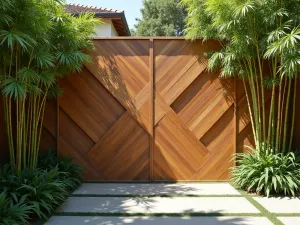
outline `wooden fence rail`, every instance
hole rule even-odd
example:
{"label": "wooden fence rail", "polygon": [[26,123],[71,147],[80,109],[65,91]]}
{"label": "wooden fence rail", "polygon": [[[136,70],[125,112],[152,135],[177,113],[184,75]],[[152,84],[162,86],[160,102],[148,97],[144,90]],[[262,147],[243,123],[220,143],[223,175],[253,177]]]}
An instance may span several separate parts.
{"label": "wooden fence rail", "polygon": [[[253,144],[246,100],[243,87],[236,79],[223,80],[219,78],[219,73],[206,71],[207,61],[204,52],[218,50],[219,46],[215,41],[203,42],[199,40],[191,42],[180,38],[125,38],[98,38],[94,40],[95,50],[90,53],[94,62],[84,66],[82,72],[59,80],[64,93],[56,102],[49,102],[46,111],[42,144],[43,148],[57,148],[59,155],[68,155],[85,168],[85,180],[134,181],[174,181],[228,180],[230,176],[230,167],[234,166],[231,158],[234,153],[243,151],[243,146]],[[296,129],[298,135],[300,127],[298,119]]]}

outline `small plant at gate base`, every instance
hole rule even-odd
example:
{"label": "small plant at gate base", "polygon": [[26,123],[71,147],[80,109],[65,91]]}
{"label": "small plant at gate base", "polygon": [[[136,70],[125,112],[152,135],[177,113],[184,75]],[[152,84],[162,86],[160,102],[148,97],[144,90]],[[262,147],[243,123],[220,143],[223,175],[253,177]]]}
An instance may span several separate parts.
{"label": "small plant at gate base", "polygon": [[[0,192],[6,193],[4,198],[1,194],[0,201],[0,225],[13,224],[19,225],[20,224],[26,224],[21,222],[17,223],[12,222],[8,223],[5,223],[7,215],[7,210],[1,214],[1,206],[2,202],[1,198],[5,199],[5,202],[9,201],[11,203],[3,203],[7,208],[7,204],[12,204],[13,212],[18,212],[26,209],[24,213],[19,215],[27,222],[30,214],[30,218],[46,218],[60,204],[65,200],[72,191],[80,185],[82,178],[82,173],[83,169],[78,165],[72,162],[71,158],[67,157],[58,158],[52,151],[45,157],[40,157],[40,161],[37,169],[30,169],[28,168],[24,169],[19,173],[14,172],[9,164],[4,165],[0,167]],[[11,216],[10,221],[14,219],[18,220],[18,215],[10,213]]]}
{"label": "small plant at gate base", "polygon": [[71,157],[58,157],[56,153],[54,151],[50,150],[46,155],[39,158],[39,162],[38,167],[42,169],[52,168],[53,169],[58,168],[59,171],[64,172],[59,174],[59,179],[62,180],[67,187],[68,191],[71,192],[75,190],[81,183],[83,179],[82,172],[83,174],[83,169],[77,164],[73,162]]}
{"label": "small plant at gate base", "polygon": [[26,205],[24,202],[24,198],[20,198],[22,199],[17,203],[14,203],[13,201],[9,199],[6,192],[0,192],[0,225],[13,225],[28,224],[27,220],[29,219],[29,214],[31,210],[31,207]]}
{"label": "small plant at gate base", "polygon": [[234,180],[234,184],[238,187],[246,190],[249,192],[255,192],[259,194],[263,194],[268,196],[271,194],[277,194],[294,195],[300,191],[300,155],[292,152],[286,154],[282,153],[274,154],[267,154],[261,153],[257,151],[253,151],[253,153],[241,153],[236,155],[236,160],[239,165],[233,168],[232,169],[232,177]]}

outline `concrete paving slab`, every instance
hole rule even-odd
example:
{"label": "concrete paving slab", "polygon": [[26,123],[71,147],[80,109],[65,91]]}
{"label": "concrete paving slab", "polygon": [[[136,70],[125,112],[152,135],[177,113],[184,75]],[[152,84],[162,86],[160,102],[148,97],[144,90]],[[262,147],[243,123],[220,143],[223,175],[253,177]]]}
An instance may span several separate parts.
{"label": "concrete paving slab", "polygon": [[300,217],[278,217],[279,220],[285,225],[299,225],[300,223]]}
{"label": "concrete paving slab", "polygon": [[162,225],[160,224],[169,225],[273,225],[267,218],[261,217],[89,217],[67,216],[55,216],[50,218],[48,222],[44,225],[129,225]]}
{"label": "concrete paving slab", "polygon": [[106,183],[83,183],[80,188],[76,190],[73,194],[78,194],[113,195],[159,195],[163,194],[170,195],[240,195],[240,193],[236,190],[228,183],[216,183],[212,184],[198,183],[186,183],[166,184],[160,183],[144,184]]}
{"label": "concrete paving slab", "polygon": [[114,197],[69,197],[67,201],[58,209],[58,212],[86,212],[109,213],[260,213],[249,201],[242,197],[175,197],[171,198],[157,197],[148,198]]}
{"label": "concrete paving slab", "polygon": [[253,198],[270,212],[273,213],[300,213],[300,198],[298,197],[291,197],[293,198],[285,197],[273,197],[269,198],[265,197],[255,197]]}

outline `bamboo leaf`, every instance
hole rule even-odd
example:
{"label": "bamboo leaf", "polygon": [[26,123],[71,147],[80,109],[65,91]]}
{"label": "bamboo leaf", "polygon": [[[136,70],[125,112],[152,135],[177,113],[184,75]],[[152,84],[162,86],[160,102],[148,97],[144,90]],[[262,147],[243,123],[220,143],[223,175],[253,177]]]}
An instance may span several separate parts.
{"label": "bamboo leaf", "polygon": [[21,99],[25,97],[26,91],[26,87],[25,83],[12,77],[7,77],[3,82],[1,86],[2,86],[3,90],[3,95],[10,97],[8,98],[13,98],[18,99],[16,98],[21,98]]}

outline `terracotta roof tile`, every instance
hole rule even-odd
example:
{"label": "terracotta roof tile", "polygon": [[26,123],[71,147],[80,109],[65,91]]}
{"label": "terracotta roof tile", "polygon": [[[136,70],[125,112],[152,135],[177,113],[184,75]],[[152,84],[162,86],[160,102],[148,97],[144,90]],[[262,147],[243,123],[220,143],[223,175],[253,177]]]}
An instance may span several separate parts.
{"label": "terracotta roof tile", "polygon": [[89,12],[98,13],[122,13],[125,11],[121,10],[118,10],[107,8],[102,7],[90,6],[78,4],[66,4],[65,7],[68,12],[72,14],[77,14]]}

